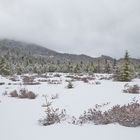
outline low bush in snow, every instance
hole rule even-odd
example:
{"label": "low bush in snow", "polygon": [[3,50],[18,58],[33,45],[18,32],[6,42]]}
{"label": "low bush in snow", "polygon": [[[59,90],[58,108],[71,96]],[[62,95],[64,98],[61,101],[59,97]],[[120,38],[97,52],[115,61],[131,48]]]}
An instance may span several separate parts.
{"label": "low bush in snow", "polygon": [[30,91],[28,93],[28,99],[35,99],[37,96],[34,92]]}
{"label": "low bush in snow", "polygon": [[28,98],[28,91],[24,88],[20,90],[19,93],[18,97],[21,98]]}
{"label": "low bush in snow", "polygon": [[48,80],[46,79],[39,79],[38,82],[48,82]]}
{"label": "low bush in snow", "polygon": [[124,87],[123,93],[124,91],[124,93],[128,93],[139,94],[140,92],[140,88],[137,84],[135,85],[130,86],[129,84],[125,84]]}
{"label": "low bush in snow", "polygon": [[67,88],[70,89],[74,88],[72,82],[68,82]]}
{"label": "low bush in snow", "polygon": [[17,90],[15,90],[13,91],[8,94],[12,97],[18,97],[18,95]]}
{"label": "low bush in snow", "polygon": [[82,74],[81,76],[79,75],[74,75],[76,76],[72,75],[70,75],[65,77],[70,78],[71,78],[72,81],[84,81],[82,82],[87,83],[91,80],[95,80],[95,77],[91,76],[84,76],[84,78]]}
{"label": "low bush in snow", "polygon": [[47,84],[62,84],[62,81],[60,80],[49,79],[47,82],[49,83]]}
{"label": "low bush in snow", "polygon": [[21,89],[19,92],[19,93],[18,97],[21,98],[35,99],[37,96],[34,92],[26,90],[27,89]]}
{"label": "low bush in snow", "polygon": [[89,81],[89,84],[94,85],[100,85],[102,83],[98,81],[93,80],[95,81]]}
{"label": "low bush in snow", "polygon": [[66,116],[66,111],[64,110],[59,110],[59,108],[55,109],[51,107],[47,107],[46,111],[45,109],[46,116],[42,119],[39,120],[39,122],[40,124],[45,126],[54,124],[59,123],[62,121],[64,121]]}
{"label": "low bush in snow", "polygon": [[23,79],[23,85],[39,85],[40,83],[35,81],[35,77],[31,76],[32,77],[26,76],[24,76]]}
{"label": "low bush in snow", "polygon": [[45,97],[45,101],[46,103],[41,106],[47,108],[45,110],[45,114],[46,114],[44,118],[40,119],[39,122],[40,124],[45,126],[54,124],[59,123],[62,121],[64,121],[66,118],[66,110],[65,109],[61,110],[58,108],[56,108],[56,109],[52,107],[52,102],[48,100],[47,95],[43,95],[44,99]]}
{"label": "low bush in snow", "polygon": [[30,83],[34,82],[34,77],[24,76],[23,77],[23,83]]}
{"label": "low bush in snow", "polygon": [[21,81],[17,78],[19,77],[14,76],[12,77],[11,77],[8,79],[14,82]]}
{"label": "low bush in snow", "polygon": [[101,124],[103,125],[113,123],[119,123],[121,125],[129,127],[135,127],[140,126],[140,104],[136,101],[134,100],[133,102],[126,105],[120,106],[121,105],[116,105],[114,106],[110,109],[106,111],[102,111],[99,109],[95,107],[96,108],[91,108],[84,112],[84,114],[80,116],[78,120],[74,121],[76,125],[77,124],[92,123],[93,123],[97,125]]}
{"label": "low bush in snow", "polygon": [[34,92],[26,90],[27,89],[21,89],[18,94],[17,90],[15,90],[9,93],[10,97],[24,98],[33,99],[35,99],[37,96]]}
{"label": "low bush in snow", "polygon": [[130,127],[136,127],[140,126],[140,103],[138,103],[138,101],[134,99],[133,102],[130,103],[126,105],[116,105],[114,106],[110,109],[106,111],[102,111],[101,108],[104,106],[108,105],[109,103],[101,105],[98,105],[98,104],[93,108],[88,109],[88,111],[84,111],[84,112],[78,119],[75,117],[68,117],[70,116],[66,115],[66,111],[65,109],[61,110],[58,108],[54,109],[56,108],[51,107],[52,103],[53,102],[46,102],[46,106],[44,103],[43,107],[46,107],[45,114],[46,112],[46,116],[43,118],[39,120],[39,122],[40,124],[45,126],[54,124],[62,122],[68,120],[65,118],[70,118],[70,122],[69,123],[77,125],[80,125],[88,123],[92,123],[96,125],[105,125],[113,123],[117,123],[123,126]]}
{"label": "low bush in snow", "polygon": [[62,75],[57,73],[52,76],[54,77],[61,77]]}
{"label": "low bush in snow", "polygon": [[86,77],[84,78],[82,78],[82,80],[84,83],[88,83],[89,81]]}
{"label": "low bush in snow", "polygon": [[100,85],[102,83],[98,81],[95,82],[96,85]]}

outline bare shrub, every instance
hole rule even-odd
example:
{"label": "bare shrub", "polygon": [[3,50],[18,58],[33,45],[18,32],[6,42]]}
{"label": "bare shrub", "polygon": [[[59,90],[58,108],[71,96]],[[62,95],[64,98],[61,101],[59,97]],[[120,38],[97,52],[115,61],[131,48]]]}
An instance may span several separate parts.
{"label": "bare shrub", "polygon": [[96,107],[92,109],[88,109],[88,111],[85,111],[83,115],[80,116],[78,120],[77,120],[75,124],[76,124],[93,123],[97,125],[101,124],[103,125],[113,123],[119,123],[121,125],[129,127],[135,127],[140,126],[140,105],[137,100],[133,100],[133,102],[126,105],[120,106],[121,105],[116,105],[112,107],[112,108],[107,111],[104,111],[104,112],[96,108]]}
{"label": "bare shrub", "polygon": [[93,80],[95,81],[89,81],[89,84],[94,85],[100,85],[102,83],[98,81]]}
{"label": "bare shrub", "polygon": [[26,94],[28,95],[28,99],[34,99],[38,96],[36,94],[31,91],[30,91]]}
{"label": "bare shrub", "polygon": [[14,76],[9,79],[10,80],[14,82],[21,81],[17,78],[19,77]]}
{"label": "bare shrub", "polygon": [[31,77],[27,76],[24,76],[23,79],[23,85],[39,85],[40,83],[35,81],[34,79],[36,78],[32,76]]}
{"label": "bare shrub", "polygon": [[49,83],[47,84],[62,84],[62,81],[60,80],[53,80],[49,79],[47,82]]}
{"label": "bare shrub", "polygon": [[65,120],[66,112],[65,110],[59,110],[59,108],[53,109],[55,108],[50,107],[47,107],[46,111],[45,109],[46,116],[42,119],[39,120],[39,122],[40,124],[45,126],[54,124],[59,123],[64,120]]}
{"label": "bare shrub", "polygon": [[45,99],[45,104],[42,105],[42,107],[46,107],[47,108],[52,105],[52,102],[48,100],[47,96],[48,97],[47,95],[43,95],[43,96]]}
{"label": "bare shrub", "polygon": [[28,91],[28,90],[24,88],[20,90],[18,94],[17,90],[15,90],[9,93],[10,97],[14,97],[23,98],[34,99],[38,96],[36,94],[31,91]]}
{"label": "bare shrub", "polygon": [[52,102],[47,99],[47,95],[43,95],[44,99],[45,97],[45,101],[46,103],[41,106],[46,108],[45,113],[47,115],[43,118],[39,120],[39,122],[40,124],[45,126],[50,125],[57,123],[61,123],[60,122],[65,120],[66,116],[66,110],[65,109],[61,110],[58,108],[54,109],[56,108],[51,107],[52,103]]}
{"label": "bare shrub", "polygon": [[80,76],[76,75],[77,76],[71,75],[69,75],[65,77],[70,78],[74,81],[82,81],[86,83],[91,80],[95,80],[95,77],[90,76],[82,77],[83,75],[82,76],[78,75]]}
{"label": "bare shrub", "polygon": [[27,95],[28,91],[24,88],[22,89],[20,89],[18,97],[21,98],[28,98],[28,93]]}
{"label": "bare shrub", "polygon": [[23,82],[26,83],[30,83],[34,82],[34,78],[33,77],[25,76],[23,78]]}
{"label": "bare shrub", "polygon": [[102,83],[98,81],[95,81],[96,86],[97,85],[100,85]]}
{"label": "bare shrub", "polygon": [[[132,102],[122,106],[120,105],[116,105],[114,106],[110,109],[106,111],[102,111],[101,108],[109,104],[109,103],[104,104],[100,105],[96,104],[94,108],[91,108],[84,112],[78,119],[75,117],[70,117],[70,122],[68,122],[72,124],[81,125],[87,123],[93,123],[96,125],[104,125],[113,123],[117,123],[123,126],[130,127],[135,127],[140,126],[140,105],[136,99],[132,99],[134,100]],[[52,103],[53,102],[50,102],[46,101],[46,105],[42,107],[46,107],[45,114],[46,112],[46,116],[43,118],[39,120],[39,122],[40,124],[45,126],[47,125],[51,125],[57,123],[59,123],[66,120],[66,116],[68,117],[68,115],[66,115],[66,110],[65,109],[61,110],[58,108],[54,109],[56,108],[51,107]]]}
{"label": "bare shrub", "polygon": [[139,94],[140,92],[140,88],[137,84],[135,85],[130,86],[129,84],[125,84],[124,87],[123,93],[124,91],[124,93],[128,93]]}
{"label": "bare shrub", "polygon": [[19,93],[18,97],[21,98],[35,99],[37,96],[36,94],[31,91],[29,91],[24,88],[20,90]]}
{"label": "bare shrub", "polygon": [[57,73],[57,74],[52,75],[55,77],[61,77],[63,75]]}
{"label": "bare shrub", "polygon": [[18,94],[16,90],[13,91],[8,94],[12,97],[18,97]]}
{"label": "bare shrub", "polygon": [[48,80],[46,79],[39,79],[38,82],[48,82]]}
{"label": "bare shrub", "polygon": [[88,83],[89,82],[87,78],[82,78],[82,80],[84,83]]}

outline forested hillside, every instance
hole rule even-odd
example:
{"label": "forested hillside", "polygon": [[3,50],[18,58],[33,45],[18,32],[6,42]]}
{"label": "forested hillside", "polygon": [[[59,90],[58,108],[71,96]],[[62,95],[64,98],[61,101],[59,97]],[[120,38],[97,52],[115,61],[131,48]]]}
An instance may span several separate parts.
{"label": "forested hillside", "polygon": [[[11,74],[18,73],[16,74],[29,73],[38,73],[53,72],[57,71],[58,72],[72,72],[79,73],[77,72],[100,73],[112,73],[117,65],[121,65],[123,59],[118,60],[111,58],[112,57],[102,55],[101,57],[95,58],[81,54],[81,55],[68,54],[64,53],[60,53],[35,44],[5,39],[4,40],[0,40],[0,72],[6,74]],[[130,59],[132,68],[136,71],[139,72],[140,68],[140,60],[138,59]]]}

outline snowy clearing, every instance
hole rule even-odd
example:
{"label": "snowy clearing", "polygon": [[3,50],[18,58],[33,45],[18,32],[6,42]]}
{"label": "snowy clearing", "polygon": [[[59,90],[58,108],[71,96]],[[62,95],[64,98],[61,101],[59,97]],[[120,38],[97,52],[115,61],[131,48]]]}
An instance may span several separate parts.
{"label": "snowy clearing", "polygon": [[[51,106],[62,109],[66,109],[68,115],[77,117],[80,115],[86,110],[93,107],[97,104],[101,104],[109,102],[109,104],[101,109],[105,110],[108,109],[112,106],[118,104],[122,105],[126,104],[130,102],[135,98],[140,101],[140,94],[131,94],[123,93],[122,91],[126,82],[115,82],[111,80],[100,80],[100,76],[98,73],[93,81],[100,82],[100,84],[96,84],[93,82],[85,83],[82,81],[72,81],[74,88],[70,89],[66,89],[68,82],[65,81],[71,79],[65,76],[69,74],[61,74],[61,76],[59,77],[50,76],[49,79],[52,80],[62,81],[58,84],[50,84],[46,82],[41,82],[37,85],[22,85],[21,77],[19,77],[19,81],[14,82],[8,79],[9,78],[0,77],[0,82],[4,82],[6,84],[0,86],[0,133],[1,131],[0,138],[2,140],[36,140],[47,140],[45,139],[54,140],[66,140],[64,139],[71,140],[94,140],[92,139],[99,140],[125,140],[123,139],[131,140],[133,139],[138,140],[140,127],[134,128],[130,128],[118,125],[119,124],[100,125],[88,124],[80,126],[69,124],[68,120],[59,124],[55,124],[50,126],[43,126],[39,125],[38,120],[46,114],[44,112],[45,108],[41,107],[45,100],[42,95],[46,95],[50,97],[53,95],[58,94],[58,98],[53,101]],[[25,88],[33,92],[38,95],[36,99],[32,100],[26,99],[21,99],[9,97],[9,95],[2,95],[6,92],[8,93],[16,89],[18,92],[21,88]],[[140,79],[135,79],[129,84],[136,84],[140,85]],[[47,80],[47,78],[38,77],[34,81],[40,81],[44,79]],[[103,76],[108,76],[107,74]]]}

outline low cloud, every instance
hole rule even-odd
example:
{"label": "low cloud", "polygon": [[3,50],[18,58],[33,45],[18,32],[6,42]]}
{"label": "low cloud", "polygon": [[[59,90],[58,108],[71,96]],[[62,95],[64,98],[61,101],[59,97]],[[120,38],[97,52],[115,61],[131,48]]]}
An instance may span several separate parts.
{"label": "low cloud", "polygon": [[104,54],[119,58],[123,56],[125,50],[127,49],[132,57],[140,58],[139,54],[140,48],[140,7],[139,9],[140,1],[138,0],[97,0],[57,0],[0,0],[0,38],[8,38],[26,41],[35,43],[40,44],[48,48],[56,50],[62,52],[74,53],[79,54],[86,54],[95,57]]}

